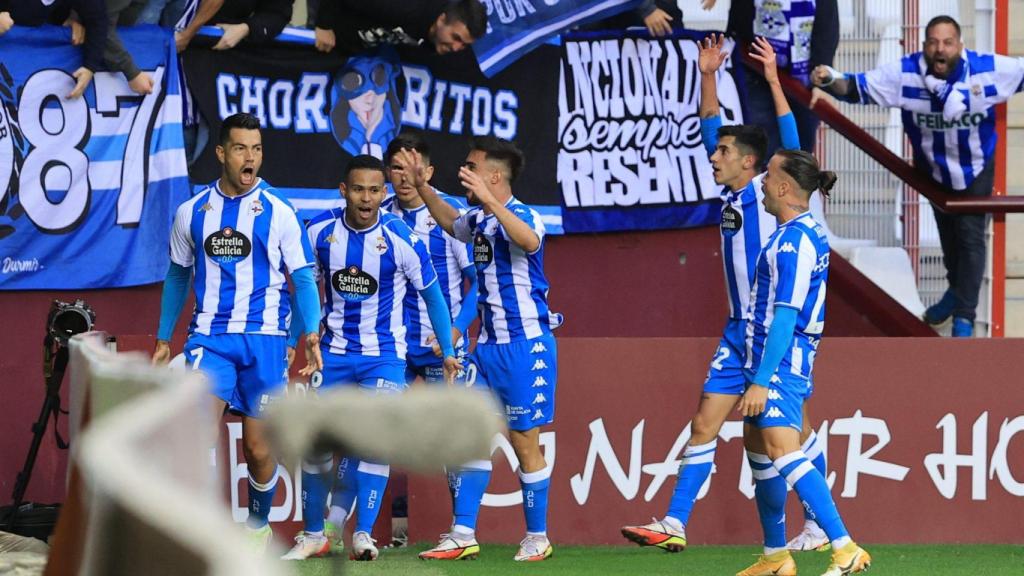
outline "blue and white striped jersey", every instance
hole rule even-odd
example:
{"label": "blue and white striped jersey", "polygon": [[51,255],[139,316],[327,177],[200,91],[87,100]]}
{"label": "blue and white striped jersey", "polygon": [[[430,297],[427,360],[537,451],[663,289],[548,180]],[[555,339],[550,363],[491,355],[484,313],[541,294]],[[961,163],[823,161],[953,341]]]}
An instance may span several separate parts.
{"label": "blue and white striped jersey", "polygon": [[218,180],[177,208],[170,240],[170,257],[173,262],[184,267],[194,267],[195,311],[189,333],[212,335],[231,333],[287,335],[290,302],[284,269],[291,272],[313,264],[313,254],[293,207],[263,180],[259,179],[252,189],[242,196],[228,197],[221,192]]}
{"label": "blue and white striped jersey", "polygon": [[751,287],[754,281],[757,260],[761,250],[777,227],[776,219],[765,211],[763,203],[762,173],[754,177],[748,185],[739,191],[725,189],[721,197],[723,203],[720,227],[724,270],[730,310],[730,319],[749,319]]}
{"label": "blue and white striped jersey", "polygon": [[776,306],[790,307],[798,311],[794,339],[777,371],[810,380],[815,355],[824,326],[826,293],[830,251],[825,231],[807,211],[799,216],[779,226],[772,235],[758,258],[756,276],[751,295],[752,317],[747,326],[746,342],[747,358],[745,368],[754,374],[758,371]]}
{"label": "blue and white striped jersey", "polygon": [[545,228],[538,213],[513,197],[504,205],[533,229],[540,239],[540,246],[533,253],[528,253],[506,237],[506,232],[493,214],[485,214],[481,207],[473,207],[454,222],[455,238],[463,242],[472,242],[479,286],[479,304],[482,308],[481,328],[478,343],[506,343],[536,338],[551,332],[551,316],[547,302],[549,284],[544,274],[543,263]]}
{"label": "blue and white striped jersey", "polygon": [[987,159],[993,158],[997,139],[994,105],[1004,102],[1024,87],[1024,60],[993,54],[980,54],[966,49],[961,55],[962,63],[949,80],[956,79],[952,89],[963,95],[967,110],[958,118],[947,120],[943,115],[943,103],[926,87],[927,66],[922,51],[904,57],[899,61],[870,71],[852,75],[859,92],[859,103],[901,108],[904,129],[911,141],[916,161],[929,171],[935,180],[956,190],[966,189],[983,169]]}
{"label": "blue and white striped jersey", "polygon": [[424,243],[399,217],[381,211],[376,225],[365,230],[354,230],[344,221],[344,209],[338,208],[311,219],[307,227],[307,235],[315,253],[318,276],[324,278],[326,300],[322,321],[327,331],[322,341],[332,353],[382,357],[389,356],[404,359],[407,350],[403,303],[409,286],[418,291],[423,290],[436,281],[437,277]]}
{"label": "blue and white striped jersey", "polygon": [[[403,209],[396,197],[392,196],[387,202],[386,211],[401,218],[425,244],[440,284],[445,301],[450,311],[453,320],[459,315],[463,298],[463,281],[462,270],[471,265],[467,244],[459,241],[444,231],[431,216],[425,204],[410,210]],[[415,291],[410,291],[405,298],[406,311],[409,316],[407,342],[429,350],[428,338],[435,335],[428,314],[425,300]],[[437,195],[462,213],[466,212],[466,205],[459,199],[437,191]]]}

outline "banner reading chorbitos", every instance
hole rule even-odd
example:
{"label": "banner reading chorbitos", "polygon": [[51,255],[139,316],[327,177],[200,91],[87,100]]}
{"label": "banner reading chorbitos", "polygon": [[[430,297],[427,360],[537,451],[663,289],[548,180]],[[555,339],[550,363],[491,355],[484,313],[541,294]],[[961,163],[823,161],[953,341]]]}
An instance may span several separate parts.
{"label": "banner reading chorbitos", "polygon": [[189,196],[181,123],[182,109],[174,43],[169,33],[152,26],[120,30],[122,40],[140,68],[148,72],[155,81],[152,93],[141,97],[131,91],[122,73],[97,72],[83,97],[68,99],[76,81],[71,75],[82,65],[81,49],[71,45],[68,29],[59,27],[24,28],[16,26],[0,37],[0,289],[89,289],[139,285],[163,280],[168,264],[168,238],[175,207]]}
{"label": "banner reading chorbitos", "polygon": [[[696,35],[682,32],[671,38],[650,41],[643,33],[594,32],[569,35],[563,39],[558,108],[558,162],[557,179],[563,202],[563,225],[566,233],[689,227],[715,224],[718,220],[720,187],[714,183],[710,162],[701,140],[699,117],[700,81]],[[719,73],[717,86],[723,124],[734,124],[743,121],[731,58]]]}

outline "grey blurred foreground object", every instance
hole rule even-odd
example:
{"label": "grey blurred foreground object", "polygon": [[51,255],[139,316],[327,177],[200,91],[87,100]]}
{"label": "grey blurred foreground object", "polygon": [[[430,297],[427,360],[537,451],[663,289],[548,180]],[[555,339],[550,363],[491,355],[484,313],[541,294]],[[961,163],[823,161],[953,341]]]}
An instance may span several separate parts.
{"label": "grey blurred foreground object", "polygon": [[375,395],[355,389],[337,389],[303,397],[290,396],[275,403],[267,418],[272,440],[280,456],[287,462],[295,462],[307,455],[333,451],[381,462],[412,471],[433,472],[440,466],[455,466],[471,460],[489,459],[491,438],[505,428],[498,407],[489,394],[457,388],[419,387],[399,395]]}

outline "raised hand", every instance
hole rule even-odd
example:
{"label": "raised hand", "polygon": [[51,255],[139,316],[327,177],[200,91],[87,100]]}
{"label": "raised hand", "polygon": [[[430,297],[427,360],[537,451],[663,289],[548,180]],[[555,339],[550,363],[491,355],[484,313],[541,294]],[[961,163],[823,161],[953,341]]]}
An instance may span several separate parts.
{"label": "raised hand", "polygon": [[724,51],[725,43],[725,38],[723,34],[712,34],[701,41],[697,42],[699,50],[698,66],[699,70],[702,74],[713,74],[720,68],[728,56],[728,53]]}
{"label": "raised hand", "polygon": [[[411,184],[418,189],[426,183],[427,179],[427,167],[424,162],[421,154],[417,151],[403,148],[396,153],[393,159],[393,163],[402,166],[400,170],[402,176]],[[396,170],[392,167],[392,178],[394,179]]]}
{"label": "raised hand", "polygon": [[762,63],[764,70],[764,78],[770,83],[774,83],[779,81],[776,57],[774,49],[770,43],[763,37],[756,37],[751,47],[750,57]]}

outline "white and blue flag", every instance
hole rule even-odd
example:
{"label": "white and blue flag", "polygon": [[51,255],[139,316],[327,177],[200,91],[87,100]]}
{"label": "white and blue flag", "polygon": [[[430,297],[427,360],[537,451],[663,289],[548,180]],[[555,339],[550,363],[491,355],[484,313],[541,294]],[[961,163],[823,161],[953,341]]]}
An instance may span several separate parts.
{"label": "white and blue flag", "polygon": [[189,185],[182,133],[182,107],[174,39],[167,31],[151,26],[123,29],[120,36],[138,65],[151,74],[156,84],[152,93],[141,97],[130,90],[122,73],[97,72],[82,98],[67,99],[76,82],[72,75],[82,64],[81,48],[70,45],[67,28],[47,26],[34,28],[15,27],[0,37],[0,238],[0,289],[80,289],[130,286],[162,281],[167,271],[167,238],[175,208],[189,196]]}

